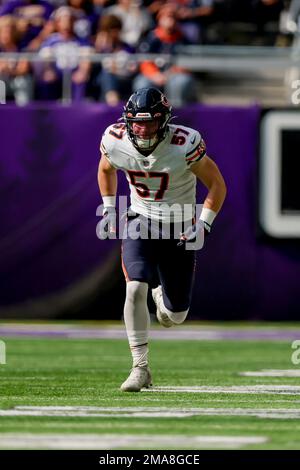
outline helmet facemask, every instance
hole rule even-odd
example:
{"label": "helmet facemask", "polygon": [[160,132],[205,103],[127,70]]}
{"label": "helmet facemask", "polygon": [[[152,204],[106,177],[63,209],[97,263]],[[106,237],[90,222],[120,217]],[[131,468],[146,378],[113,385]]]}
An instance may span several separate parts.
{"label": "helmet facemask", "polygon": [[142,151],[149,151],[157,145],[159,141],[159,133],[161,125],[161,120],[157,118],[155,120],[150,116],[148,119],[135,117],[137,118],[133,120],[129,120],[128,125],[131,138],[136,147]]}
{"label": "helmet facemask", "polygon": [[[171,116],[171,107],[162,93],[155,89],[152,88],[148,89],[142,89],[136,92],[132,95],[124,109],[123,118],[125,121],[128,135],[134,146],[142,153],[149,153],[164,139],[167,131],[167,125]],[[146,124],[149,123],[148,129]]]}

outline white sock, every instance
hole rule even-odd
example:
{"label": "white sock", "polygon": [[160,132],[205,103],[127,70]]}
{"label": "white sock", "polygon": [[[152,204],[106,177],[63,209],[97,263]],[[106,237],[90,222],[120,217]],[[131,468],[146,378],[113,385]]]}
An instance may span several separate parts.
{"label": "white sock", "polygon": [[124,309],[124,318],[127,335],[133,359],[133,366],[147,366],[148,362],[148,338],[150,322],[150,319],[147,302],[148,284],[143,282],[135,281],[128,281],[126,287],[126,297]]}
{"label": "white sock", "polygon": [[132,346],[131,348],[131,352],[133,360],[133,367],[139,366],[140,367],[146,367],[148,364],[148,344],[144,344],[146,345]]}

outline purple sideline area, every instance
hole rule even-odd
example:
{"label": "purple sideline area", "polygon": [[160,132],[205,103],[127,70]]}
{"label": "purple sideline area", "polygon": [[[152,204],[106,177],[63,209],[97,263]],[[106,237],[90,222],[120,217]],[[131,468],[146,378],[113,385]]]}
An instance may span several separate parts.
{"label": "purple sideline area", "polygon": [[[96,238],[95,229],[97,223],[96,208],[100,201],[96,180],[99,142],[104,128],[118,119],[122,111],[99,104],[88,104],[69,107],[38,105],[22,108],[7,105],[0,108],[1,149],[0,172],[1,221],[0,230],[0,312],[11,306],[59,292],[85,278],[104,264],[119,243],[115,241],[100,241]],[[196,105],[176,111],[176,122],[199,129],[206,141],[209,154],[216,160],[227,182],[228,194],[224,208],[215,223],[213,232],[207,241],[205,249],[199,252],[191,317],[207,319],[218,318],[250,318],[297,319],[299,311],[299,284],[300,274],[299,249],[286,244],[278,246],[257,238],[256,204],[257,198],[257,150],[260,114],[260,108],[253,106],[244,108]],[[126,181],[122,178],[119,185],[119,194],[128,193]],[[105,313],[99,308],[99,318],[105,318]],[[113,296],[121,295],[124,291],[114,291]],[[120,318],[122,311],[117,311],[115,317]],[[183,275],[178,265],[178,276]]]}

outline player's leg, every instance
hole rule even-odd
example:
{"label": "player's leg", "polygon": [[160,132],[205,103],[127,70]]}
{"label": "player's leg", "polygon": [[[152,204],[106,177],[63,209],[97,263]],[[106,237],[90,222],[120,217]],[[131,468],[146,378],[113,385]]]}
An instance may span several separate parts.
{"label": "player's leg", "polygon": [[124,318],[127,335],[131,351],[133,363],[132,370],[127,380],[121,386],[121,391],[139,391],[143,387],[148,387],[151,383],[151,375],[148,366],[148,334],[150,321],[147,304],[148,284],[144,282],[134,280],[127,282],[126,289],[126,298],[124,308]]}
{"label": "player's leg", "polygon": [[195,250],[185,250],[185,244],[178,246],[178,240],[162,240],[158,265],[158,270],[161,283],[161,287],[156,290],[156,303],[158,307],[161,319],[157,316],[162,325],[167,327],[183,323],[188,313],[191,300],[194,278],[196,255]]}
{"label": "player's leg", "polygon": [[160,285],[159,284],[156,288],[152,289],[152,295],[154,302],[156,306],[157,307],[156,312],[157,319],[161,325],[167,328],[174,326],[174,322],[170,319],[164,304],[163,299],[162,286]]}
{"label": "player's leg", "polygon": [[124,308],[124,318],[127,335],[131,351],[133,362],[133,367],[130,375],[126,381],[121,385],[121,390],[126,391],[139,391],[142,387],[151,385],[151,377],[148,365],[148,337],[149,333],[150,319],[147,302],[148,284],[151,280],[153,269],[153,263],[151,259],[151,253],[149,244],[149,240],[135,240],[127,239],[123,240],[122,253],[122,264],[127,283],[126,290],[126,298]]}
{"label": "player's leg", "polygon": [[124,308],[124,318],[127,335],[132,354],[133,362],[133,367],[139,366],[144,367],[148,365],[148,333],[150,321],[149,318],[149,314],[147,305],[148,283],[133,280],[135,281],[128,281],[126,287],[126,296]]}

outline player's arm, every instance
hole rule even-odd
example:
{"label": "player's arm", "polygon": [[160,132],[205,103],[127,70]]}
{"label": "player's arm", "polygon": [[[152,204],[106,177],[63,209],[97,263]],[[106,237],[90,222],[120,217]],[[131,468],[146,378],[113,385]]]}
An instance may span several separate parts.
{"label": "player's arm", "polygon": [[191,170],[201,182],[205,185],[208,190],[207,196],[204,202],[204,207],[205,207],[218,213],[222,206],[226,196],[226,185],[223,177],[218,167],[214,161],[206,155],[199,161],[191,166]]}
{"label": "player's arm", "polygon": [[116,197],[117,187],[117,172],[116,168],[112,166],[104,153],[101,153],[101,158],[99,163],[98,172],[98,183],[100,191],[102,198],[109,197]]}
{"label": "player's arm", "polygon": [[116,203],[117,181],[117,171],[111,164],[105,154],[102,151],[98,169],[98,183],[103,202],[103,219],[99,223],[97,227],[97,232],[100,239],[104,239],[111,236],[115,237],[116,231]]}
{"label": "player's arm", "polygon": [[224,179],[218,167],[214,161],[206,155],[197,162],[192,165],[190,169],[205,186],[209,190],[205,200],[200,218],[202,220],[210,227],[214,219],[221,208],[225,199],[227,190]]}

